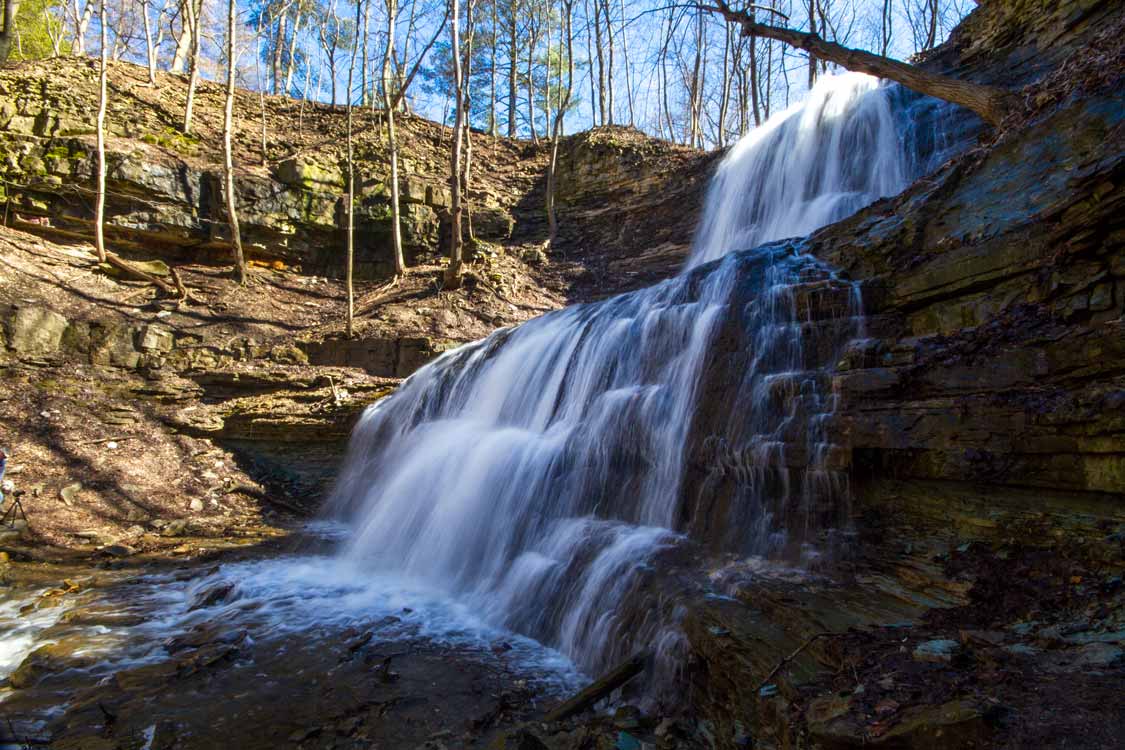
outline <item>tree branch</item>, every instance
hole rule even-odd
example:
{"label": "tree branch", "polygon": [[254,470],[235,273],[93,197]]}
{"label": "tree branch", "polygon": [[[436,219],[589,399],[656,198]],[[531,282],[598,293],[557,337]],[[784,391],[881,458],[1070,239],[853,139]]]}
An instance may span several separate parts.
{"label": "tree branch", "polygon": [[719,0],[717,6],[700,5],[699,8],[722,16],[729,22],[740,26],[742,35],[769,38],[806,51],[820,59],[829,61],[849,70],[868,74],[896,82],[915,91],[959,105],[971,110],[992,126],[997,127],[1018,107],[1018,99],[1010,92],[1002,88],[973,83],[930,72],[909,64],[861,50],[849,48],[825,40],[814,34],[757,22],[752,14],[732,9],[726,0]]}

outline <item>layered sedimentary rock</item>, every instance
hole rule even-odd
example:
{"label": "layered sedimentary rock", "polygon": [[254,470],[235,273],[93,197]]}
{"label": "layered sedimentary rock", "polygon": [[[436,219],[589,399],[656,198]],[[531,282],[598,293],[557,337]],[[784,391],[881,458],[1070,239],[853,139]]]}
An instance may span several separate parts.
{"label": "layered sedimentary rock", "polygon": [[[203,84],[193,133],[184,135],[180,124],[185,86],[180,76],[162,75],[159,88],[148,89],[138,67],[114,65],[107,123],[107,235],[116,247],[226,257],[230,244],[219,162],[221,123],[213,118],[222,110],[217,88]],[[305,273],[340,274],[344,266],[344,203],[346,158],[343,150],[342,109],[274,97],[260,103],[251,92],[238,92],[235,142],[237,203],[243,241],[251,257],[299,266]],[[84,67],[66,59],[28,63],[0,75],[0,174],[7,226],[85,239],[92,237],[96,80]],[[439,229],[447,218],[450,195],[441,152],[442,128],[414,117],[404,121],[401,193],[404,245],[409,260],[439,250]],[[361,278],[378,278],[393,273],[388,152],[380,122],[365,111],[356,115],[356,274]],[[514,222],[510,212],[522,190],[510,191],[505,184],[477,184],[473,194],[474,223],[480,239],[498,241],[510,236]],[[520,151],[506,142],[497,148]]]}

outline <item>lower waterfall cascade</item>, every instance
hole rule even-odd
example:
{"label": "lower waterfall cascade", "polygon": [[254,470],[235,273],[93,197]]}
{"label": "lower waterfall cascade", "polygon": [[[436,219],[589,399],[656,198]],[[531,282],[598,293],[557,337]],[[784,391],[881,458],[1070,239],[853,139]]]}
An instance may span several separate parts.
{"label": "lower waterfall cascade", "polygon": [[[653,583],[659,556],[672,554],[689,540],[738,554],[810,561],[829,550],[834,530],[847,524],[847,475],[843,449],[831,440],[831,416],[836,407],[830,372],[848,340],[864,335],[860,289],[802,250],[798,238],[900,190],[942,158],[948,146],[929,131],[939,107],[861,74],[821,78],[805,102],[773,117],[732,148],[713,179],[691,257],[680,275],[649,288],[560,310],[448,352],[407,379],[395,394],[368,408],[353,434],[348,456],[326,512],[351,528],[339,554],[375,573],[393,573],[453,596],[495,623],[559,649],[589,675],[642,648],[657,652],[657,669],[675,670],[683,647],[674,595]],[[721,403],[710,399],[710,371],[716,363],[739,376]],[[705,518],[691,498],[708,491],[733,497]],[[692,450],[708,452],[708,471],[693,466]]]}

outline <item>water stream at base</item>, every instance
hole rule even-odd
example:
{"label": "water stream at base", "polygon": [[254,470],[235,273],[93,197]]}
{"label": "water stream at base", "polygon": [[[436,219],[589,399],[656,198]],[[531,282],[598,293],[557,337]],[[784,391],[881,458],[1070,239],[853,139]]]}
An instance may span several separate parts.
{"label": "water stream at base", "polygon": [[[368,409],[356,430],[329,512],[353,528],[340,554],[380,576],[391,573],[424,582],[495,622],[558,648],[592,673],[639,648],[656,649],[659,663],[673,669],[681,647],[674,596],[654,581],[655,561],[684,543],[692,487],[685,487],[686,449],[700,404],[700,388],[719,330],[732,315],[742,315],[741,381],[719,434],[724,443],[739,446],[729,468],[741,474],[740,506],[728,514],[725,547],[746,555],[819,554],[816,543],[846,501],[846,475],[832,465],[836,450],[827,433],[835,401],[826,373],[846,340],[859,334],[862,318],[857,289],[790,245],[767,245],[749,253],[729,254],[783,238],[802,236],[900,189],[943,156],[933,105],[863,75],[822,78],[805,103],[775,117],[731,149],[713,181],[692,255],[683,274],[647,289],[551,313],[446,354],[410,377],[393,396]],[[810,288],[844,293],[845,302],[826,313],[812,310]],[[732,294],[749,283],[757,288],[755,299],[742,310],[732,310]],[[828,349],[828,356],[808,358],[808,349]],[[831,335],[827,348],[806,338]]]}

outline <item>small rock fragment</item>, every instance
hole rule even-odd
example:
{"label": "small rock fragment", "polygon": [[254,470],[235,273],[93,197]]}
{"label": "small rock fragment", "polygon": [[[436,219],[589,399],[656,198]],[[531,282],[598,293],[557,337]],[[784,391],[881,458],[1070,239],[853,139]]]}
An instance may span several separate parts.
{"label": "small rock fragment", "polygon": [[915,660],[934,663],[949,663],[960,648],[960,644],[956,641],[948,639],[937,639],[921,643],[914,649],[913,656]]}

